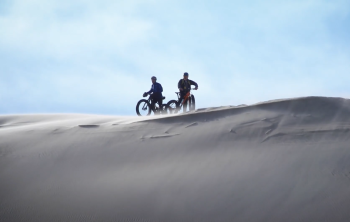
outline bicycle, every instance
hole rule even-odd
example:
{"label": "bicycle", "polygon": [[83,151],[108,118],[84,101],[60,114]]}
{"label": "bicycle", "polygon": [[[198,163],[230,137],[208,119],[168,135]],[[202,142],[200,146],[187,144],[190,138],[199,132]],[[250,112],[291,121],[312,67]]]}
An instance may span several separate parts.
{"label": "bicycle", "polygon": [[[181,103],[180,104],[180,99],[181,97],[180,92],[174,92],[177,94],[178,98],[178,100],[170,100],[167,104],[167,108],[170,114],[175,114],[179,112],[183,106],[184,104],[188,102],[190,111],[195,110],[195,98],[193,94],[192,94],[190,90],[184,97]],[[193,87],[192,90],[195,90]]]}
{"label": "bicycle", "polygon": [[[149,116],[153,110],[154,115],[163,114],[167,114],[167,106],[166,104],[162,104],[161,110],[158,103],[156,103],[154,104],[154,108],[151,107],[151,94],[148,99],[143,99],[139,100],[136,106],[136,112],[138,116]],[[162,100],[166,99],[164,98],[166,97],[162,97]],[[148,95],[144,96],[145,97]]]}

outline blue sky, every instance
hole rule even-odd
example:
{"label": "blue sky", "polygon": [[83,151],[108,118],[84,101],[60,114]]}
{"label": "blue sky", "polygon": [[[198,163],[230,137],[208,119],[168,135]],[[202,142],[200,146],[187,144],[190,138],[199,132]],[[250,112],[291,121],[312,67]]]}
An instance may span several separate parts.
{"label": "blue sky", "polygon": [[350,97],[350,0],[321,1],[323,0],[284,1],[178,1],[138,0],[118,1],[61,0],[57,1],[31,0],[1,0],[0,8],[0,114],[29,113],[85,113],[123,115],[136,115],[135,106],[138,100],[142,98],[142,93],[149,90],[151,86],[150,76],[155,75],[163,86],[166,101],[176,98],[177,83],[185,70],[190,74],[190,78],[198,82],[199,90],[194,92],[197,99],[197,107],[249,104],[275,99],[305,96],[319,96]]}

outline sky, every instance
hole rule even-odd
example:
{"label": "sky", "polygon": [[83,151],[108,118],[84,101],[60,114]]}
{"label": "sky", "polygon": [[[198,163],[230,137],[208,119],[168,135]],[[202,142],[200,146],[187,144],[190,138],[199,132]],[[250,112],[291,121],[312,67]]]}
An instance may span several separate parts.
{"label": "sky", "polygon": [[350,97],[350,1],[346,0],[238,1],[172,0],[130,0],[126,1],[110,0],[93,1],[89,0],[0,0],[0,115],[9,114],[44,113],[80,113],[114,115],[136,115],[135,108],[143,93],[151,88],[151,76],[156,76],[164,89],[165,102],[176,98],[177,84],[185,72],[189,72],[189,79],[196,81],[199,85],[198,91],[194,91],[197,108],[258,103],[269,100],[307,96]]}

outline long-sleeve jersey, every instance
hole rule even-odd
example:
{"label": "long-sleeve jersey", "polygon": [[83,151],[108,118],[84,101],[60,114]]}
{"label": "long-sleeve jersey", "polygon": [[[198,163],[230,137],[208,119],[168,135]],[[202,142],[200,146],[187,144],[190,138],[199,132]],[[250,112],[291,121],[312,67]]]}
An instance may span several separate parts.
{"label": "long-sleeve jersey", "polygon": [[197,87],[198,87],[198,84],[194,81],[189,79],[185,80],[186,79],[180,79],[178,83],[178,88],[181,88],[185,90],[183,91],[190,91],[191,89],[191,85],[193,85]]}
{"label": "long-sleeve jersey", "polygon": [[159,83],[156,82],[152,84],[151,89],[146,93],[150,93],[152,92],[155,96],[159,97],[163,97],[162,96],[163,89],[160,83]]}

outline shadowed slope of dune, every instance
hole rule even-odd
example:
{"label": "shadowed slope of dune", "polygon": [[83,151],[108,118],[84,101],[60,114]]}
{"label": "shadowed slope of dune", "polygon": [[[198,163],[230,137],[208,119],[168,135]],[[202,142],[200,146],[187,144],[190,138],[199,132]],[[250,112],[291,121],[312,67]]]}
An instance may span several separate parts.
{"label": "shadowed slope of dune", "polygon": [[181,221],[343,221],[350,217],[348,208],[350,201],[350,100],[338,98],[308,97],[267,102],[248,106],[210,108],[173,116],[144,118],[83,115],[18,115],[0,116],[0,218],[4,221]]}

